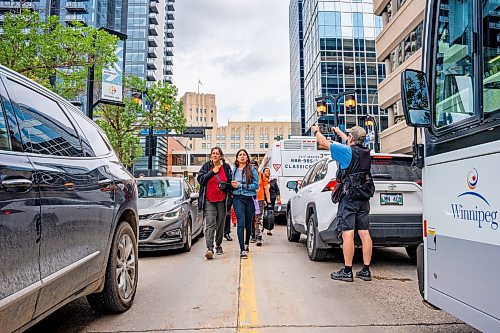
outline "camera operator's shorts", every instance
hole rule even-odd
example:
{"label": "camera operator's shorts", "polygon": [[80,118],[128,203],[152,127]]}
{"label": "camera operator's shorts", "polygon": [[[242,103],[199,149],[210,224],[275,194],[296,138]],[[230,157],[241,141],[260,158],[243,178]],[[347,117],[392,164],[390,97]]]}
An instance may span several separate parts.
{"label": "camera operator's shorts", "polygon": [[338,211],[337,216],[338,222],[338,226],[337,228],[339,232],[350,230],[369,230],[369,217],[370,205],[369,201],[349,201],[344,195],[340,200],[338,206]]}

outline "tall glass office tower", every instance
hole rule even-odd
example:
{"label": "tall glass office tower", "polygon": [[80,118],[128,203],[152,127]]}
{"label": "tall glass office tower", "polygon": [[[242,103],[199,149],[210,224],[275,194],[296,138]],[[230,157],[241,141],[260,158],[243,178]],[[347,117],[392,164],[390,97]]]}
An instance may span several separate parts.
{"label": "tall glass office tower", "polygon": [[[349,128],[356,125],[363,125],[367,114],[373,115],[378,122],[381,131],[387,127],[387,116],[384,110],[379,110],[377,96],[377,84],[385,78],[385,69],[383,64],[376,62],[375,39],[382,27],[382,22],[380,18],[373,15],[373,0],[302,0],[303,43],[304,65],[304,87],[305,121],[303,132],[310,133],[311,126],[317,121],[316,106],[315,98],[319,96],[332,95],[348,90],[355,90],[357,104],[356,108],[346,108],[341,104],[339,115],[341,125]],[[293,62],[290,68],[295,68]],[[292,100],[297,97],[292,95]]]}
{"label": "tall glass office tower", "polygon": [[303,135],[305,128],[305,115],[304,92],[304,72],[303,49],[303,32],[302,9],[302,0],[291,0],[289,7],[290,44],[290,70],[291,106],[291,115],[292,135]]}

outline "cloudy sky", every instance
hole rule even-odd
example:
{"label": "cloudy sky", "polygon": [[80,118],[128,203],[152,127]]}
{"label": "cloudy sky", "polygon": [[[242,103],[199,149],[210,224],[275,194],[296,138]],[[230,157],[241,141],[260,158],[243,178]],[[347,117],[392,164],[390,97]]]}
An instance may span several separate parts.
{"label": "cloudy sky", "polygon": [[180,0],[175,3],[175,22],[174,83],[179,89],[179,97],[188,91],[196,92],[198,87],[197,82],[201,80],[200,93],[215,93],[218,110],[218,122],[225,125],[228,120],[234,121],[249,120],[267,120],[290,121],[289,39],[288,26],[288,0]]}

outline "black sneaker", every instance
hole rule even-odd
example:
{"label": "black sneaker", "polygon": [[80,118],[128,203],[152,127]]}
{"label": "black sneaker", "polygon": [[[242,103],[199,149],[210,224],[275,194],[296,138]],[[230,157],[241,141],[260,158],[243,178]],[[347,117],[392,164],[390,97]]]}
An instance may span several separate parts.
{"label": "black sneaker", "polygon": [[229,235],[231,234],[225,234],[224,237],[227,241],[232,241],[233,240],[231,236]]}
{"label": "black sneaker", "polygon": [[332,272],[331,274],[331,278],[335,280],[337,280],[349,282],[353,282],[353,276],[352,271],[348,273],[346,272],[344,268],[343,268],[336,272]]}
{"label": "black sneaker", "polygon": [[256,238],[252,237],[250,241],[250,243],[256,243]]}
{"label": "black sneaker", "polygon": [[248,255],[246,251],[241,251],[240,256],[240,258],[244,259],[248,258]]}
{"label": "black sneaker", "polygon": [[245,245],[244,247],[244,251],[249,252],[249,245]]}
{"label": "black sneaker", "polygon": [[218,255],[222,255],[224,253],[222,247],[223,246],[217,246],[216,249],[216,254]]}
{"label": "black sneaker", "polygon": [[263,241],[262,238],[257,238],[257,242],[256,245],[260,247],[261,246],[263,245]]}
{"label": "black sneaker", "polygon": [[370,270],[361,270],[357,272],[356,273],[356,278],[359,278],[365,281],[371,281],[371,274]]}

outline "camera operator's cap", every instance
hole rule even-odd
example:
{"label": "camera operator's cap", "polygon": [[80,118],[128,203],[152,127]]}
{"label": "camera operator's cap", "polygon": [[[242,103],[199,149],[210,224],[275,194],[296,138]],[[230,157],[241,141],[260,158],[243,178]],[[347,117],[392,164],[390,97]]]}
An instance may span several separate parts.
{"label": "camera operator's cap", "polygon": [[353,138],[355,143],[359,144],[363,144],[366,138],[367,134],[366,130],[362,127],[358,126],[353,126],[355,127],[352,127],[349,133]]}

